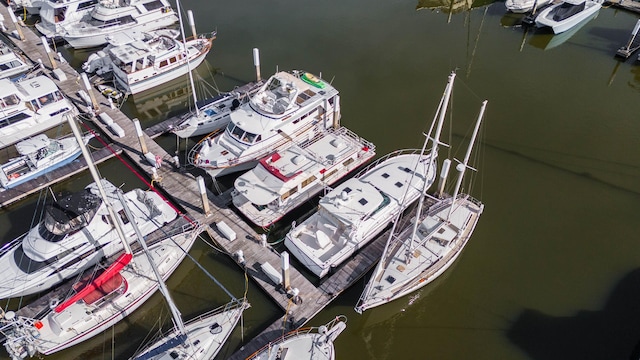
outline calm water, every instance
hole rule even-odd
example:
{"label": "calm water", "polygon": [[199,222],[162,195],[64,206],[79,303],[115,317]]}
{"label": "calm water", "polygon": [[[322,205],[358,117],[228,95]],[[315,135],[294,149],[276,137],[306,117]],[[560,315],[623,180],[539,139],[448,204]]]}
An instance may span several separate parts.
{"label": "calm water", "polygon": [[[573,34],[555,36],[529,32],[515,25],[517,17],[505,14],[503,2],[468,5],[430,1],[184,1],[184,7],[194,9],[198,31],[219,31],[207,63],[198,69],[199,77],[223,91],[255,78],[251,48],[260,47],[263,77],[278,69],[303,69],[321,74],[341,91],[343,124],[377,145],[379,156],[399,148],[421,146],[421,133],[430,122],[450,71],[458,69],[453,99],[453,123],[442,137],[454,145],[452,152],[461,157],[460,138],[469,132],[482,100],[488,99],[482,162],[478,165],[481,184],[473,193],[487,205],[473,237],[459,261],[443,277],[414,296],[358,315],[352,309],[364,285],[360,281],[309,323],[319,326],[340,313],[349,316],[348,329],[336,341],[338,359],[628,359],[640,349],[640,274],[637,237],[640,221],[640,101],[640,68],[634,58],[622,63],[612,57],[616,49],[625,44],[638,16],[608,7]],[[160,317],[168,315],[157,295],[127,322],[82,345],[48,358],[55,359],[109,359],[129,356]],[[226,302],[226,298],[188,259],[168,282],[186,317]],[[177,81],[154,94],[129,99],[122,110],[150,125],[190,105],[184,82]],[[244,292],[244,276],[226,256],[199,242],[191,254],[238,296]],[[245,338],[250,337],[282,314],[256,287],[249,283],[248,296],[253,306],[245,315]],[[34,196],[0,213],[0,237],[6,241],[28,229],[38,198]],[[115,160],[99,167],[112,182],[131,188],[143,185]],[[58,186],[76,190],[90,182],[86,175]],[[238,331],[220,359],[227,357],[242,340]],[[90,52],[71,52],[73,64],[80,64]],[[168,136],[159,140],[170,151],[176,150],[175,139]],[[285,224],[269,236],[274,242],[286,228]]]}

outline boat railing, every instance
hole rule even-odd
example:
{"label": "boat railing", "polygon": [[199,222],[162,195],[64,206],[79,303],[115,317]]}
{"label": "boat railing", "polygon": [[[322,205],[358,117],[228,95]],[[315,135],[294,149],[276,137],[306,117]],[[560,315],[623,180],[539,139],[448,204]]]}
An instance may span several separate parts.
{"label": "boat railing", "polygon": [[2,256],[16,247],[20,244],[21,244],[23,239],[28,233],[24,233],[15,239],[5,244],[0,247],[0,256]]}
{"label": "boat railing", "polygon": [[[305,327],[293,330],[274,340],[270,342],[252,354],[247,357],[246,360],[256,359],[259,354],[269,349],[276,344],[281,343],[285,341],[300,335],[308,334],[315,330],[319,331],[321,327]],[[337,316],[327,324],[323,326],[325,330],[329,330],[334,327],[337,323],[342,322],[346,323],[347,319],[344,315]]]}
{"label": "boat railing", "polygon": [[[366,167],[360,170],[353,178],[356,178],[362,175],[378,165],[383,162],[390,158],[405,155],[420,154],[422,150],[420,149],[400,149],[402,150],[397,150],[390,153],[379,158],[370,164]],[[425,154],[429,152],[426,149]]]}

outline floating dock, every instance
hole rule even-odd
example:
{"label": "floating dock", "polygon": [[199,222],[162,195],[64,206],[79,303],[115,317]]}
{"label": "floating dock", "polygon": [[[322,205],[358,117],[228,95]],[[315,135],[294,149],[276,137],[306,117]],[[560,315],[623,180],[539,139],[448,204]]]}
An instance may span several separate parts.
{"label": "floating dock", "polygon": [[[376,264],[382,253],[388,234],[384,233],[370,243],[316,286],[291,265],[289,272],[291,287],[299,289],[299,297],[294,298],[282,290],[282,285],[272,282],[263,269],[263,265],[274,269],[280,269],[281,255],[268,245],[263,246],[260,236],[231,209],[230,191],[217,196],[207,190],[206,194],[207,204],[203,203],[196,175],[181,170],[179,164],[174,164],[174,158],[152,139],[167,130],[174,119],[145,130],[139,139],[133,121],[117,109],[112,109],[107,98],[96,92],[97,108],[88,105],[79,94],[82,82],[78,73],[66,62],[56,59],[58,63],[56,71],[50,66],[45,66],[44,73],[55,81],[58,86],[80,109],[83,118],[90,119],[109,139],[102,139],[110,145],[92,154],[96,160],[105,159],[116,154],[121,154],[127,157],[147,179],[153,179],[152,184],[166,194],[170,194],[171,200],[184,210],[184,215],[205,225],[208,233],[236,262],[240,268],[276,302],[283,311],[283,316],[272,324],[266,326],[265,330],[255,338],[244,344],[230,359],[243,359],[287,331],[304,325],[341,293],[361,278]],[[0,194],[0,204],[4,205],[24,197],[85,169],[84,161],[77,161],[35,181],[28,182],[29,186]],[[15,26],[11,22],[7,7],[2,5],[0,11],[4,17],[8,36],[36,64],[39,58],[46,65],[48,56],[40,38],[31,30],[20,25],[25,40],[18,39],[14,34]],[[165,165],[156,168],[142,152],[142,142],[147,147],[147,153],[160,157]],[[105,115],[123,130],[123,136],[119,137],[98,117],[104,120]],[[235,256],[242,249],[243,259]],[[212,210],[206,215],[205,208]]]}

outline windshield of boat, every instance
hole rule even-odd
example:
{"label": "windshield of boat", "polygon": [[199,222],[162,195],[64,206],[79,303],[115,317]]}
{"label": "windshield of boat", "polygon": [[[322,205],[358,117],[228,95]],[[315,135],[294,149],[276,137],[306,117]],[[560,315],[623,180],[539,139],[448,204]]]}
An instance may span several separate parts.
{"label": "windshield of boat", "polygon": [[100,197],[85,190],[84,192],[76,193],[63,197],[56,203],[48,205],[45,211],[44,219],[40,227],[39,232],[43,239],[53,242],[57,242],[63,239],[67,235],[84,227],[93,217],[96,213],[102,201]]}
{"label": "windshield of boat", "polygon": [[254,134],[243,130],[243,129],[231,122],[228,125],[226,130],[228,134],[239,141],[247,144],[251,144],[256,143],[261,141],[261,135]]}
{"label": "windshield of boat", "polygon": [[11,94],[7,96],[6,96],[1,99],[0,100],[0,106],[3,108],[13,106],[13,105],[17,105],[20,101],[16,94]]}

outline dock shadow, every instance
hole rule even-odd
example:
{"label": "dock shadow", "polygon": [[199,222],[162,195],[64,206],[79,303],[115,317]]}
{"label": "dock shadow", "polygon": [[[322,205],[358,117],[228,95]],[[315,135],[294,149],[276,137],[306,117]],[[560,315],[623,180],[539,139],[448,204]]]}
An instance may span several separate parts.
{"label": "dock shadow", "polygon": [[597,311],[580,310],[574,316],[559,317],[551,316],[536,310],[525,309],[518,317],[507,332],[507,336],[510,341],[524,351],[530,358],[539,360],[568,359],[636,359],[640,358],[640,287],[640,269],[636,269],[625,276],[614,289],[604,307]]}

